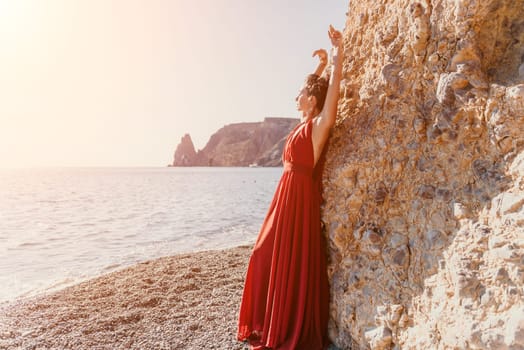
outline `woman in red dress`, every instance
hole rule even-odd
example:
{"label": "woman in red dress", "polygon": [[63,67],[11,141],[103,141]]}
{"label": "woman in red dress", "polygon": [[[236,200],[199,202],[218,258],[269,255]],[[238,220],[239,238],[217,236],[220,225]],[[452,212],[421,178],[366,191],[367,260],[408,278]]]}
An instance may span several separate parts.
{"label": "woman in red dress", "polygon": [[240,307],[237,339],[241,341],[248,341],[251,349],[308,350],[318,350],[328,347],[327,326],[329,314],[329,286],[326,268],[326,247],[321,231],[320,213],[321,195],[321,175],[324,159],[324,147],[336,118],[342,67],[342,34],[330,26],[328,34],[333,46],[331,73],[328,78],[319,77],[327,63],[327,54],[325,50],[316,50],[313,55],[318,55],[321,61],[314,75],[309,75],[296,99],[298,110],[302,112],[301,121],[288,136],[283,154],[284,171],[254,247],[249,263],[242,300]]}

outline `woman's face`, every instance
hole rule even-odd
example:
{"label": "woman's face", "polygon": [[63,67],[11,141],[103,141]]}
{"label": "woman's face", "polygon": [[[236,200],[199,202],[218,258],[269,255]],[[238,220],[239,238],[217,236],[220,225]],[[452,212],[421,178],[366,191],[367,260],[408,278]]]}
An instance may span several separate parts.
{"label": "woman's face", "polygon": [[297,110],[302,111],[306,111],[310,109],[311,107],[312,99],[308,95],[307,91],[305,87],[302,87],[295,99],[295,100],[297,104]]}

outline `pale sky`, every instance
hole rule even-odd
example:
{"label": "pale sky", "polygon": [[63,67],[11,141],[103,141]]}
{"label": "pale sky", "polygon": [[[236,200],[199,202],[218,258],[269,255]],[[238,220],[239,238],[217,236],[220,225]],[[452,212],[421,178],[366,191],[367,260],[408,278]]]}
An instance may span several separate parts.
{"label": "pale sky", "polygon": [[306,74],[311,73],[319,62],[310,56],[316,48],[328,48],[327,30],[330,23],[342,31],[349,0],[343,0],[142,0],[0,0],[0,167],[67,166],[164,166],[171,162],[175,148],[185,133],[190,133],[197,149],[203,148],[211,135],[225,124],[240,122],[259,121],[268,116],[298,117],[294,99]]}

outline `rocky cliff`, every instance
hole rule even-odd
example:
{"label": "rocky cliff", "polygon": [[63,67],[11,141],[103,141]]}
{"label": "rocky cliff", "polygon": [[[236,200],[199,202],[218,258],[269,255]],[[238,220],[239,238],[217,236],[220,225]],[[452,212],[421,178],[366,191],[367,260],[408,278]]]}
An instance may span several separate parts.
{"label": "rocky cliff", "polygon": [[405,0],[373,1],[350,2],[344,35],[346,56],[338,119],[331,138],[324,178],[324,203],[322,216],[329,244],[331,293],[330,337],[341,349],[524,349],[524,337],[524,5],[522,0],[442,0],[414,2]]}
{"label": "rocky cliff", "polygon": [[212,135],[205,147],[196,153],[189,135],[184,136],[175,153],[173,166],[248,166],[252,164],[263,166],[276,166],[281,165],[281,156],[285,139],[294,126],[298,123],[298,119],[290,118],[265,118],[263,122],[229,124],[225,126]]}
{"label": "rocky cliff", "polygon": [[174,155],[173,166],[189,166],[195,162],[197,154],[193,143],[191,138],[189,134],[185,134],[181,139],[181,140],[175,151]]}

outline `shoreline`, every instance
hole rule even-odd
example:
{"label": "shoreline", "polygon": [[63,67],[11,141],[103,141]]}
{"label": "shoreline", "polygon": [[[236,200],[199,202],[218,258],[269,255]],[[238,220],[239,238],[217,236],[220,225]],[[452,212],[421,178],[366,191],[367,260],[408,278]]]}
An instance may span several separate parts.
{"label": "shoreline", "polygon": [[56,291],[0,303],[0,349],[22,348],[127,349],[149,348],[162,349],[198,349],[207,348],[248,350],[248,346],[236,340],[236,324],[246,270],[253,245],[242,245],[232,248],[185,253],[146,261],[75,284]]}
{"label": "shoreline", "polygon": [[81,277],[67,277],[62,279],[58,279],[53,283],[44,286],[36,287],[13,296],[7,299],[0,299],[0,311],[9,305],[45,296],[79,284],[130,268],[134,267],[140,264],[165,258],[173,258],[182,255],[188,255],[207,252],[221,251],[248,246],[252,247],[254,244],[254,240],[244,240],[246,241],[236,242],[232,244],[222,244],[212,248],[205,248],[201,247],[194,250],[188,249],[174,252],[170,255],[161,255],[128,263],[114,263],[101,268],[97,273],[92,274]]}

